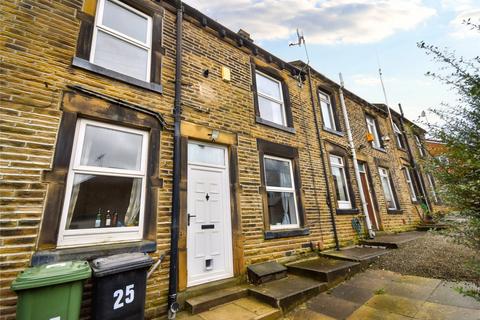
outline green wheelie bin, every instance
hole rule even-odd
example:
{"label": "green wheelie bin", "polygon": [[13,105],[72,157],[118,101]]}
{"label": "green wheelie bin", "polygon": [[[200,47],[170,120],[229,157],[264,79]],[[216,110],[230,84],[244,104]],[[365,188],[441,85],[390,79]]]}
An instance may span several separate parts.
{"label": "green wheelie bin", "polygon": [[70,261],[43,265],[29,268],[21,272],[13,282],[11,286],[12,290],[16,291],[18,297],[16,315],[16,320],[76,320],[79,318],[80,308],[82,299],[83,281],[91,276],[91,270],[87,261]]}

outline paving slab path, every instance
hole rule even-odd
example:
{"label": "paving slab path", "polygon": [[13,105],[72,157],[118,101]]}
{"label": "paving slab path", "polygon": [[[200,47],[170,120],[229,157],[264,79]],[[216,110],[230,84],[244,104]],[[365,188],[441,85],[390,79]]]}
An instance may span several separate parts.
{"label": "paving slab path", "polygon": [[454,289],[462,284],[443,280],[406,275],[382,270],[367,270],[342,283],[336,287],[311,299],[288,314],[285,318],[291,320],[313,320],[336,319],[359,320],[409,319],[436,320],[480,320],[480,303],[472,298],[463,296]]}

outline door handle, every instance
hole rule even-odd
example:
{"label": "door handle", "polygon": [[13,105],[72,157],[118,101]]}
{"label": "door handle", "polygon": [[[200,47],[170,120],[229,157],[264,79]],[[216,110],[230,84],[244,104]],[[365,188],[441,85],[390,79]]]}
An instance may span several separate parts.
{"label": "door handle", "polygon": [[195,217],[197,216],[195,215],[187,214],[187,226],[191,225],[190,224],[190,218]]}

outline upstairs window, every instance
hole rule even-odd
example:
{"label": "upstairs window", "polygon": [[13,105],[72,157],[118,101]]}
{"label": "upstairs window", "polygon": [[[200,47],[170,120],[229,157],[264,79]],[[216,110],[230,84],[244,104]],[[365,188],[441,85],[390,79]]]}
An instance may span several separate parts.
{"label": "upstairs window", "polygon": [[380,167],[379,169],[379,173],[383,191],[387,208],[390,210],[396,210],[398,207],[395,199],[393,187],[390,179],[390,175],[388,169]]}
{"label": "upstairs window", "polygon": [[420,137],[418,135],[414,135],[415,140],[420,156],[423,157],[427,154],[426,153],[421,141]]}
{"label": "upstairs window", "polygon": [[375,118],[369,115],[366,116],[367,129],[369,133],[373,136],[372,145],[373,147],[378,148],[382,148],[382,144],[380,138],[380,134],[378,128],[377,122]]}
{"label": "upstairs window", "polygon": [[145,14],[117,0],[100,0],[98,6],[93,35],[90,57],[90,62],[94,64],[143,81],[150,81],[151,50],[152,44],[152,17]]}
{"label": "upstairs window", "polygon": [[90,120],[82,119],[77,122],[72,158],[67,178],[65,196],[58,240],[58,246],[68,246],[102,242],[109,242],[142,239],[142,234],[144,217],[148,140],[148,132]]}
{"label": "upstairs window", "polygon": [[324,126],[327,130],[328,129],[336,131],[339,131],[336,124],[333,107],[331,99],[331,95],[322,91],[318,92],[320,104],[323,121]]}
{"label": "upstairs window", "polygon": [[417,199],[415,189],[413,182],[411,173],[409,169],[408,168],[404,168],[403,172],[404,170],[405,179],[409,188],[410,193],[412,202],[413,201],[417,201]]}
{"label": "upstairs window", "polygon": [[256,71],[256,81],[258,100],[258,105],[260,116],[263,119],[282,126],[287,126],[287,122],[281,82],[261,72]]}
{"label": "upstairs window", "polygon": [[393,121],[393,126],[396,142],[398,147],[402,149],[405,149],[405,145],[403,133],[400,129],[398,125],[394,122]]}
{"label": "upstairs window", "polygon": [[271,230],[278,229],[295,228],[299,227],[299,220],[296,193],[291,160],[282,158],[265,155],[263,158],[265,175],[265,185],[267,194],[270,226]]}
{"label": "upstairs window", "polygon": [[337,203],[339,209],[352,209],[348,187],[347,176],[346,178],[344,159],[338,156],[330,155],[330,161],[331,169],[335,187]]}

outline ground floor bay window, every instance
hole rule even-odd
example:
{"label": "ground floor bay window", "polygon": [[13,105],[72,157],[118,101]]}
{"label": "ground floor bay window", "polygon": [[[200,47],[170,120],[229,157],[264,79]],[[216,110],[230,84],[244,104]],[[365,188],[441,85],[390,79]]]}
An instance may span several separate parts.
{"label": "ground floor bay window", "polygon": [[142,238],[143,222],[143,215],[145,203],[146,174],[148,139],[148,132],[86,119],[79,119],[77,124],[70,166],[67,178],[66,188],[58,239],[58,246],[66,246],[92,243],[128,240],[137,240]]}
{"label": "ground floor bay window", "polygon": [[390,175],[388,169],[381,167],[379,167],[379,173],[382,187],[387,207],[390,210],[397,210],[398,208],[394,193],[394,191],[391,182]]}

